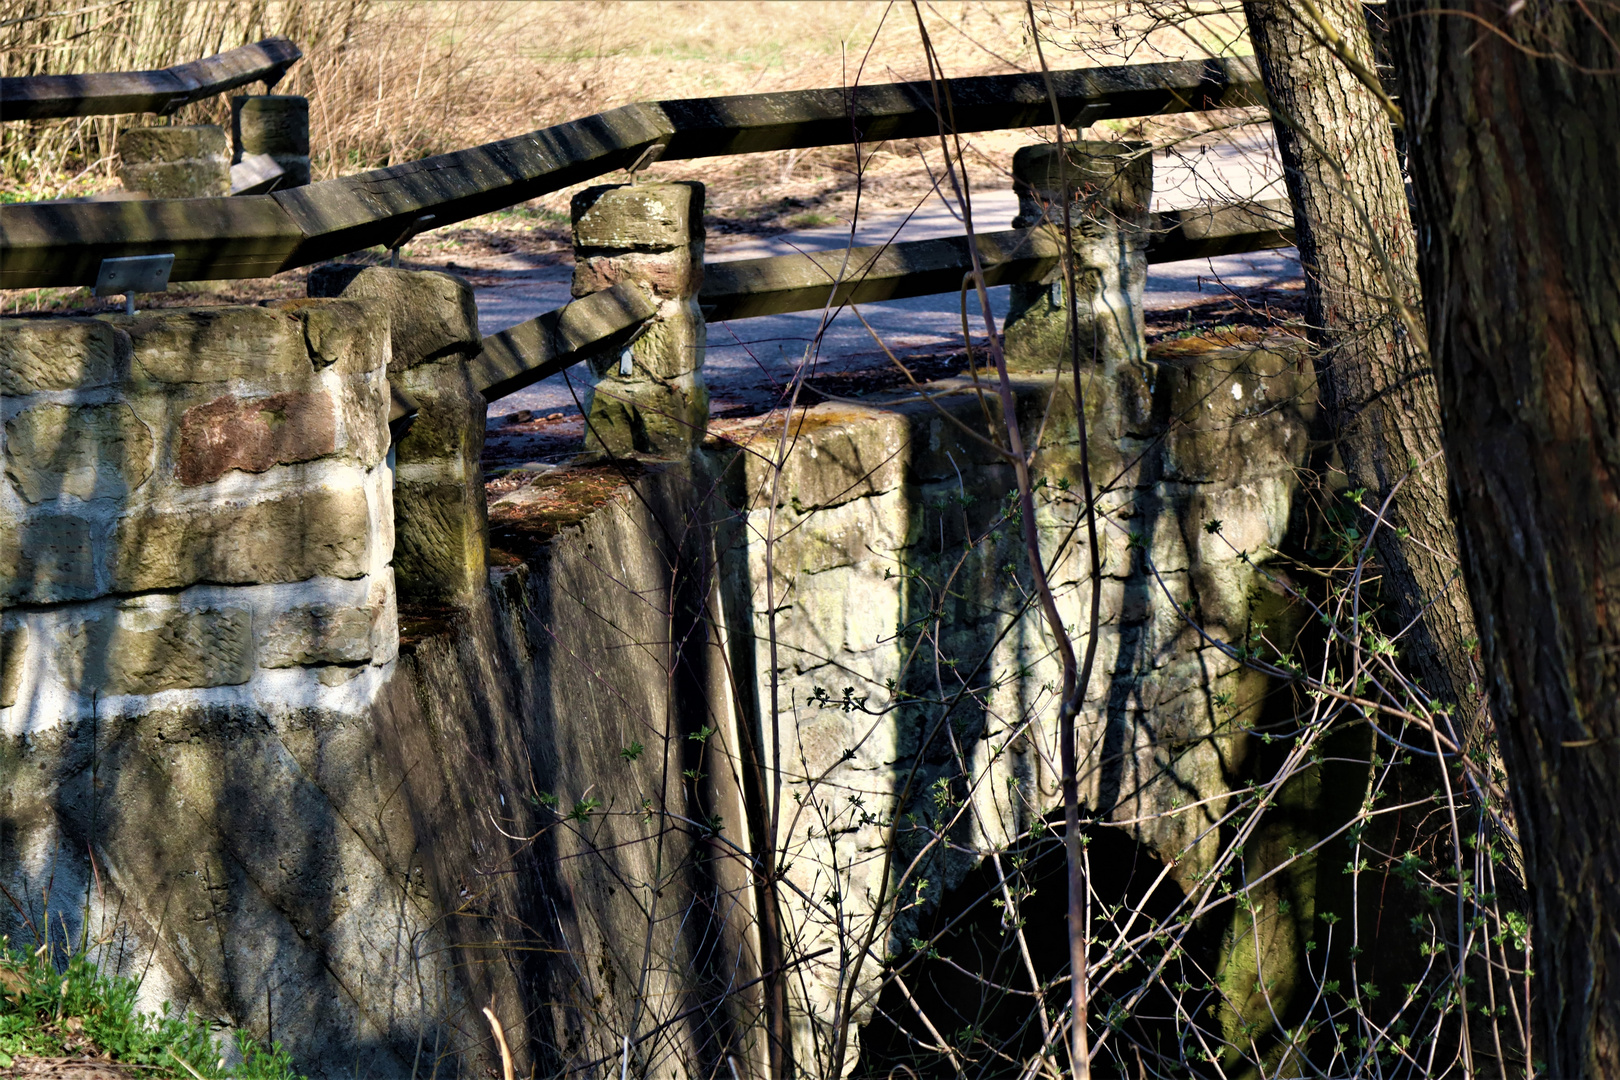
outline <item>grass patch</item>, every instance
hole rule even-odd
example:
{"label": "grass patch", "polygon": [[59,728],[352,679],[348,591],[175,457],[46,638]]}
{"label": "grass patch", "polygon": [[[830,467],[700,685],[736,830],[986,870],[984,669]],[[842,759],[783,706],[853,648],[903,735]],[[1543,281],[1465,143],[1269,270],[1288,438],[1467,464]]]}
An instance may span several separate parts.
{"label": "grass patch", "polygon": [[191,1015],[171,1016],[166,1002],[160,1015],[142,1014],[136,1008],[137,983],[132,979],[104,974],[83,952],[72,955],[63,969],[50,961],[46,947],[32,954],[11,950],[8,939],[0,937],[0,1068],[8,1068],[29,1057],[78,1057],[87,1060],[149,1067],[149,1076],[187,1080],[303,1080],[293,1071],[290,1056],[277,1045],[267,1049],[245,1033],[236,1032],[234,1048],[241,1064],[225,1066],[226,1054],[206,1020]]}
{"label": "grass patch", "polygon": [[811,228],[839,224],[839,219],[832,215],[816,211],[808,211],[788,217],[785,223],[792,228]]}

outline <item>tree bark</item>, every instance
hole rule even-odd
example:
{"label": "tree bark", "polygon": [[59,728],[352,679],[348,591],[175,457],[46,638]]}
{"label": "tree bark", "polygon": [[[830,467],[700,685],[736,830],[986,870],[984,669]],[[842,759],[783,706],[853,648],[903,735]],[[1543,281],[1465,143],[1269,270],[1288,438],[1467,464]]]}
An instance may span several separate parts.
{"label": "tree bark", "polygon": [[1611,3],[1492,5],[1461,0],[1406,2],[1392,12],[1422,239],[1420,258],[1466,579],[1484,644],[1484,663],[1525,851],[1531,900],[1538,1057],[1547,1077],[1620,1077],[1620,74],[1620,14]]}
{"label": "tree bark", "polygon": [[[1374,538],[1389,632],[1404,631],[1398,643],[1403,664],[1437,703],[1453,707],[1463,735],[1475,747],[1489,740],[1482,693],[1473,665],[1474,618],[1459,578],[1456,535],[1449,511],[1437,392],[1421,334],[1421,311],[1412,224],[1390,121],[1378,97],[1319,39],[1323,29],[1293,0],[1251,0],[1243,5],[1268,96],[1294,214],[1298,249],[1306,272],[1307,324],[1314,345],[1321,403],[1352,489],[1364,489],[1363,505],[1375,512],[1400,485]],[[1317,0],[1313,10],[1369,72],[1375,67],[1365,18],[1356,0]],[[1357,525],[1365,530],[1373,520],[1367,513]]]}

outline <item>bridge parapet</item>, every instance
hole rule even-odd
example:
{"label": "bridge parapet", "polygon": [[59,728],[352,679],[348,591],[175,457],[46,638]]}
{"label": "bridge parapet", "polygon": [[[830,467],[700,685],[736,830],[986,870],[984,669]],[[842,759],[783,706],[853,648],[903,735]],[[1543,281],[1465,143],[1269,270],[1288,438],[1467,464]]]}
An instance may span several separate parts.
{"label": "bridge parapet", "polygon": [[74,721],[98,708],[139,714],[163,694],[163,703],[317,697],[391,661],[397,646],[385,367],[389,352],[386,315],[362,303],[327,301],[287,309],[231,308],[150,311],[131,317],[6,320],[0,332],[5,468],[0,484],[0,602],[5,605],[6,729],[22,730]]}

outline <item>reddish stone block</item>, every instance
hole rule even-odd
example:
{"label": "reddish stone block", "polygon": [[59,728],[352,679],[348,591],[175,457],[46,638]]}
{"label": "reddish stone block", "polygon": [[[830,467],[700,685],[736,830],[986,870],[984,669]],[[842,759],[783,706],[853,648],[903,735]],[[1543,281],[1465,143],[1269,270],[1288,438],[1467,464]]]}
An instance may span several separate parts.
{"label": "reddish stone block", "polygon": [[313,460],[336,450],[336,410],[330,396],[323,392],[290,392],[248,401],[228,395],[189,409],[183,414],[175,471],[180,484],[193,486],[214,481],[232,469],[261,474],[276,465]]}

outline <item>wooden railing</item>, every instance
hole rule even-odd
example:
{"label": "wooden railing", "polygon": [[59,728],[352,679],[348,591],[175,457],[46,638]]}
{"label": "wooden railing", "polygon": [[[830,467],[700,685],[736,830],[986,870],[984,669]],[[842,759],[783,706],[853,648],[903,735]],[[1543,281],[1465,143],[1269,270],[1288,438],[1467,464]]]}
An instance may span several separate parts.
{"label": "wooden railing", "polygon": [[135,113],[167,115],[189,103],[259,81],[272,87],[303,54],[293,42],[283,37],[273,37],[206,58],[160,70],[72,75],[44,75],[0,78],[0,120],[13,121]]}
{"label": "wooden railing", "polygon": [[[973,266],[965,236],[705,264],[699,302],[706,320],[712,322],[957,291]],[[472,382],[491,402],[618,344],[632,335],[657,307],[650,297],[633,286],[621,285],[586,297],[484,339],[482,352],[468,363]],[[1292,214],[1286,199],[1230,205],[1214,205],[1153,215],[1147,251],[1149,264],[1284,247],[1294,243]],[[987,286],[1044,280],[1059,267],[1063,239],[1050,227],[981,233],[974,237]],[[396,400],[391,419],[399,419],[411,411],[410,403]]]}
{"label": "wooden railing", "polygon": [[[15,204],[0,209],[0,289],[92,285],[104,258],[173,253],[175,280],[257,278],[375,246],[392,246],[422,228],[437,228],[619,170],[635,170],[656,159],[682,159],[934,136],[940,128],[931,85],[924,82],[642,103],[461,151],[262,196],[132,202]],[[1251,58],[1217,59],[1052,72],[1058,115],[1077,128],[1105,119],[1256,104],[1264,100],[1257,70]],[[960,133],[1051,124],[1054,105],[1039,74],[953,79],[941,85],[952,129]]]}

